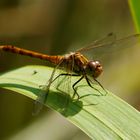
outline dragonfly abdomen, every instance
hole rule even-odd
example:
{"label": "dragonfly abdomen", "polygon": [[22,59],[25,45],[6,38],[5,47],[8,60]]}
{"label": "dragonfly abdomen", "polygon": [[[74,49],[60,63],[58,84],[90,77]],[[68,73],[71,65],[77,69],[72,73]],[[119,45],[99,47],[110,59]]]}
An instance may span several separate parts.
{"label": "dragonfly abdomen", "polygon": [[32,51],[24,49],[19,48],[11,45],[3,45],[5,46],[0,46],[0,50],[7,51],[5,52],[10,52],[14,53],[28,56],[41,59],[46,60],[55,64],[57,64],[62,60],[63,56],[50,56],[45,54],[39,53]]}

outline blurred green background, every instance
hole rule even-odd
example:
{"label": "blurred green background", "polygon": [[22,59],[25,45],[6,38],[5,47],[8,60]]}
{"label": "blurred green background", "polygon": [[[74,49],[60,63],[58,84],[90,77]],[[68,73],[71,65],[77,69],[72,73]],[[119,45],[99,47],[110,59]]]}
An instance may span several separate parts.
{"label": "blurred green background", "polygon": [[[102,37],[111,32],[115,33],[118,38],[124,37],[128,35],[136,33],[133,20],[127,0],[123,1],[119,0],[65,0],[2,0],[0,2],[0,44],[11,44],[23,48],[29,49],[48,54],[64,54],[77,49],[86,44]],[[37,139],[45,140],[89,140],[90,138],[80,130],[67,121],[59,114],[51,110],[44,108],[38,116],[32,116],[33,103],[34,101],[11,91],[1,89],[0,94],[0,140],[39,140]],[[121,50],[115,53],[107,54],[101,61],[104,67],[104,73],[99,78],[99,80],[105,88],[115,93],[137,109],[140,110],[140,62],[139,64],[140,56],[140,48],[137,46],[133,46],[129,48]],[[27,65],[39,64],[44,65],[50,65],[49,63],[29,57],[16,55],[14,54],[4,52],[0,52],[0,71],[1,73]],[[102,58],[100,55],[98,59]],[[94,55],[89,53],[90,56]]]}

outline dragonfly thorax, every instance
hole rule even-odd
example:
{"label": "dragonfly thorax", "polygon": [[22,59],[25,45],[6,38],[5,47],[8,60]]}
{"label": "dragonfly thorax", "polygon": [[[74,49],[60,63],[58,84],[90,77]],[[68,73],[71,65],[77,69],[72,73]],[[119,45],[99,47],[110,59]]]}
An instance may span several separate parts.
{"label": "dragonfly thorax", "polygon": [[72,71],[81,75],[87,75],[91,77],[96,78],[101,74],[103,70],[101,64],[100,65],[99,61],[88,60],[85,56],[78,52],[74,52],[76,53],[72,53],[65,55],[63,61],[62,66],[66,66],[69,71]]}
{"label": "dragonfly thorax", "polygon": [[90,60],[92,61],[88,61],[87,65],[85,67],[85,71],[87,74],[88,75],[94,78],[96,78],[102,73],[103,69],[100,63],[98,62],[100,61],[96,61]]}

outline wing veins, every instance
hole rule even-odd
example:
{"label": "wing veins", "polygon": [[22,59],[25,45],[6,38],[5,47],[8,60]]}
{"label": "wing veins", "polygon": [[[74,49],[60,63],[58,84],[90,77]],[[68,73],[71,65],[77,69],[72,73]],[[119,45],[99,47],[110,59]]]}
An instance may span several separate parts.
{"label": "wing veins", "polygon": [[94,49],[95,48],[99,48],[107,46],[111,46],[109,45],[113,46],[115,44],[116,45],[124,42],[127,41],[134,39],[138,39],[139,38],[140,40],[140,34],[129,35],[129,36],[119,39],[115,39],[117,37],[114,36],[114,40],[107,42],[103,43],[105,42],[101,43],[99,43],[103,40],[104,40],[109,37],[111,37],[115,34],[111,34],[111,36],[109,33],[109,35],[100,40],[97,40],[90,44],[88,46],[77,50],[77,52],[81,52],[87,50]]}

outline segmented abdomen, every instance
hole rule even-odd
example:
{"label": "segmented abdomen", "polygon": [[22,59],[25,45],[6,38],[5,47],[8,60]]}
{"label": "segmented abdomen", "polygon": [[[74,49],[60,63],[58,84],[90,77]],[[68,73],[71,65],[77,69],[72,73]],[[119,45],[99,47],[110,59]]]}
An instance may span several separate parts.
{"label": "segmented abdomen", "polygon": [[0,50],[1,50],[14,53],[28,56],[41,59],[46,60],[55,64],[59,64],[60,62],[64,57],[62,56],[53,56],[40,53],[39,53],[32,51],[24,49],[9,45],[2,45],[4,46],[0,46]]}

